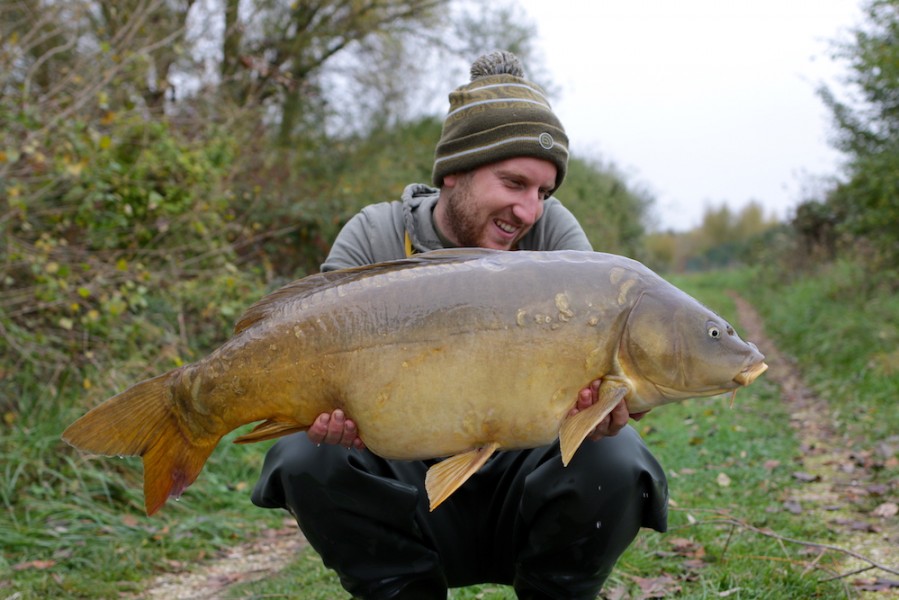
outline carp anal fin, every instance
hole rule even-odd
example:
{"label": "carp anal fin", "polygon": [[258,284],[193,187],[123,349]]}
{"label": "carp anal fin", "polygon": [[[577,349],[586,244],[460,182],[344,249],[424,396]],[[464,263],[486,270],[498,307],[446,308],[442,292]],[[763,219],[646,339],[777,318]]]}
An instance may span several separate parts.
{"label": "carp anal fin", "polygon": [[259,442],[284,436],[289,434],[307,430],[309,426],[300,424],[295,421],[286,421],[266,420],[255,427],[250,432],[235,439],[233,443],[240,444]]}
{"label": "carp anal fin", "polygon": [[490,444],[446,459],[431,466],[426,475],[425,484],[430,503],[431,512],[445,500],[469,478],[481,468],[500,445],[495,442]]}
{"label": "carp anal fin", "polygon": [[599,388],[599,398],[596,403],[572,416],[568,416],[563,420],[560,430],[560,443],[563,465],[567,466],[575,453],[585,439],[599,424],[625,397],[629,390],[627,385],[615,380],[603,380]]}

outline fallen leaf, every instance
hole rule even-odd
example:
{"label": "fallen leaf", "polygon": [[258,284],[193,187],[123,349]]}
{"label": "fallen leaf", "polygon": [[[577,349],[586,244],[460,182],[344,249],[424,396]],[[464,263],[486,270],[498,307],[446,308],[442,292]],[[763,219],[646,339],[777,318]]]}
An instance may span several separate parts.
{"label": "fallen leaf", "polygon": [[24,562],[13,565],[12,568],[15,571],[19,571],[31,569],[44,570],[49,569],[56,565],[56,561],[52,560],[36,560],[32,561]]}
{"label": "fallen leaf", "polygon": [[859,520],[845,519],[835,519],[833,523],[847,528],[852,531],[856,531],[872,533],[877,533],[879,530],[874,524]]}
{"label": "fallen leaf", "polygon": [[628,591],[627,586],[622,584],[608,589],[603,590],[602,598],[605,600],[626,600],[630,598]]}
{"label": "fallen leaf", "polygon": [[706,555],[704,547],[693,540],[686,538],[673,538],[668,540],[669,545],[671,545],[672,549],[677,555],[690,558],[701,558]]}
{"label": "fallen leaf", "polygon": [[125,526],[130,527],[138,527],[139,521],[137,517],[131,514],[127,514],[122,517],[122,522]]}
{"label": "fallen leaf", "polygon": [[889,491],[889,487],[885,484],[873,484],[866,486],[866,491],[868,491],[870,495],[877,496],[881,496],[886,495]]}
{"label": "fallen leaf", "polygon": [[730,486],[731,482],[731,478],[727,474],[722,472],[717,476],[716,480],[719,486],[726,487]]}
{"label": "fallen leaf", "polygon": [[640,588],[641,591],[640,600],[663,598],[680,593],[682,588],[675,578],[666,574],[657,577],[649,578],[634,577],[634,580]]}
{"label": "fallen leaf", "polygon": [[800,502],[794,500],[791,500],[784,502],[784,508],[789,512],[793,514],[802,514],[803,510]]}
{"label": "fallen leaf", "polygon": [[817,482],[821,480],[820,476],[801,471],[793,473],[793,478],[803,482]]}
{"label": "fallen leaf", "polygon": [[686,571],[699,571],[708,567],[710,564],[699,558],[695,559],[691,559],[683,561],[682,566]]}
{"label": "fallen leaf", "polygon": [[875,516],[883,518],[890,518],[896,516],[899,511],[899,505],[891,502],[887,502],[880,505],[873,510],[872,513]]}
{"label": "fallen leaf", "polygon": [[852,582],[854,586],[861,591],[871,591],[873,592],[886,591],[899,588],[899,581],[880,578],[858,579]]}

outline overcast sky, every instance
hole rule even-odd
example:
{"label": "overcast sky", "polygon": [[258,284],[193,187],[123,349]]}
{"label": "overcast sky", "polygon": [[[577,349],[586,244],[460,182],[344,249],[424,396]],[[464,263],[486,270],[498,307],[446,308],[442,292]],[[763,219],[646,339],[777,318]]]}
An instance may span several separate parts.
{"label": "overcast sky", "polygon": [[561,90],[553,105],[568,131],[573,152],[579,156],[592,156],[614,163],[634,183],[645,187],[656,200],[654,211],[658,229],[686,230],[699,224],[706,207],[726,204],[737,211],[752,199],[764,205],[769,214],[785,218],[802,198],[802,191],[821,178],[837,174],[841,156],[827,143],[832,130],[829,113],[814,91],[824,81],[839,90],[844,67],[830,58],[833,40],[861,21],[860,1],[856,0],[519,0],[539,29],[539,43],[549,75]]}

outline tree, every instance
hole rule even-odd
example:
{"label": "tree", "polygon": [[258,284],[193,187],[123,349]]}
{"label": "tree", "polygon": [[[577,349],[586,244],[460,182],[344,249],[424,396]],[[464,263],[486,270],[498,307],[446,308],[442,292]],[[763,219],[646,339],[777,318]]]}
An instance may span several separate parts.
{"label": "tree", "polygon": [[646,213],[654,199],[644,190],[626,181],[626,177],[613,166],[603,164],[597,160],[572,157],[569,162],[568,174],[558,193],[559,197],[581,223],[593,247],[600,251],[622,254],[641,259]]}
{"label": "tree", "polygon": [[[319,90],[320,82],[317,78],[325,64],[344,51],[374,35],[392,35],[398,38],[420,28],[426,29],[439,8],[445,8],[449,0],[298,0],[291,2],[284,0],[257,0],[253,28],[248,25],[240,53],[257,85],[277,83],[280,112],[278,144],[287,148],[293,141],[309,101]],[[234,37],[225,36],[230,52],[234,51]],[[225,62],[229,64],[233,59],[229,56]]]}
{"label": "tree", "polygon": [[836,57],[847,62],[850,72],[846,82],[849,87],[850,100],[840,100],[828,87],[820,87],[819,95],[832,112],[837,131],[833,144],[847,155],[847,180],[839,183],[824,201],[836,218],[840,230],[871,246],[874,266],[899,266],[899,234],[895,225],[899,220],[899,43],[899,0],[868,0],[863,7],[867,22],[852,30],[849,40],[837,45]]}

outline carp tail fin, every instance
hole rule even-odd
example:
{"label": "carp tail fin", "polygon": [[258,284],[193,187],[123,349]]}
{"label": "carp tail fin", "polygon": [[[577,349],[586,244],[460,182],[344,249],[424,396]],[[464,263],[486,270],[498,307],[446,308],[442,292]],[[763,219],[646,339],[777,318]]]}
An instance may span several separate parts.
{"label": "carp tail fin", "polygon": [[196,478],[218,441],[199,440],[183,430],[171,399],[171,380],[181,369],[176,370],[138,383],[94,408],[70,425],[62,434],[62,439],[80,450],[107,456],[142,456],[144,470],[144,490],[146,513],[152,515],[172,496],[179,496]]}
{"label": "carp tail fin", "polygon": [[490,444],[446,459],[431,466],[426,473],[425,485],[430,503],[431,512],[444,501],[482,466],[498,448],[499,444],[494,442]]}
{"label": "carp tail fin", "polygon": [[563,465],[568,465],[576,451],[587,437],[612,410],[625,398],[629,389],[625,384],[612,380],[604,380],[601,384],[599,390],[599,398],[596,403],[572,416],[568,416],[563,420],[560,430],[560,443]]}

